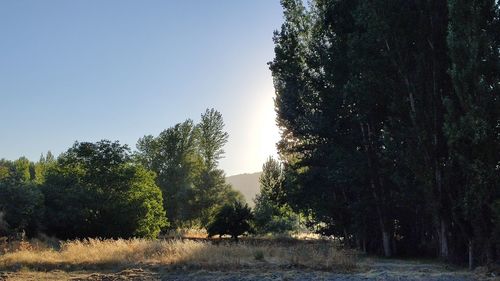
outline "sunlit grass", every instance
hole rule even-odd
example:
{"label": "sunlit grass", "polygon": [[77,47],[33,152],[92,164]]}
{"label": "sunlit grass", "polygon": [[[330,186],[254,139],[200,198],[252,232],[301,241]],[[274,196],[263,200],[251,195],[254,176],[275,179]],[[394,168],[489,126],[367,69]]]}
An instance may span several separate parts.
{"label": "sunlit grass", "polygon": [[87,240],[62,242],[58,250],[39,243],[33,243],[29,244],[0,256],[0,267],[4,269],[22,268],[43,269],[69,268],[74,269],[127,267],[140,265],[145,266],[168,266],[185,268],[212,269],[264,268],[285,268],[298,267],[322,270],[343,271],[350,270],[355,267],[355,258],[351,252],[337,249],[333,244],[325,243],[309,243],[283,244],[268,242],[262,244],[241,242],[236,244],[223,241],[217,244],[207,241],[199,241],[175,239],[170,240],[122,239],[114,240],[88,239]]}

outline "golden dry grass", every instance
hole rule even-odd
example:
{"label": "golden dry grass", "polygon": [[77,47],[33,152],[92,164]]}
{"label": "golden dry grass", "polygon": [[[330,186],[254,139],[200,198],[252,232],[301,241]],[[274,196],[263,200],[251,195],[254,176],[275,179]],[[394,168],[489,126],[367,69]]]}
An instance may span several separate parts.
{"label": "golden dry grass", "polygon": [[340,250],[330,243],[291,243],[283,244],[268,242],[259,244],[242,242],[236,244],[223,241],[217,244],[207,241],[197,241],[176,239],[170,240],[123,239],[113,240],[88,239],[83,241],[73,241],[63,242],[57,250],[39,243],[33,243],[16,250],[0,256],[0,269],[12,269],[27,268],[41,270],[61,268],[74,270],[79,269],[130,267],[131,266],[168,266],[186,268],[211,269],[270,268],[283,268],[294,267],[324,270],[343,271],[350,270],[355,267],[355,258],[351,252]]}
{"label": "golden dry grass", "polygon": [[170,230],[164,235],[161,237],[172,239],[178,238],[176,239],[187,238],[206,238],[208,234],[206,230],[205,229],[193,228],[180,228],[178,229]]}

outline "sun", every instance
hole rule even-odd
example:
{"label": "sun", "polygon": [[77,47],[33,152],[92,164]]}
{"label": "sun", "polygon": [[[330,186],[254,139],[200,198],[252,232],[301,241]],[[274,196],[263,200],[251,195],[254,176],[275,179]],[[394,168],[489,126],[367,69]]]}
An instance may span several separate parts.
{"label": "sun", "polygon": [[277,155],[276,143],[279,141],[280,137],[279,130],[276,124],[276,113],[274,107],[274,99],[273,101],[274,93],[272,92],[265,95],[265,97],[261,101],[259,105],[259,113],[258,117],[256,121],[257,125],[256,132],[257,130],[257,138],[258,144],[257,148],[258,154],[258,159],[262,164],[270,156],[276,157]]}

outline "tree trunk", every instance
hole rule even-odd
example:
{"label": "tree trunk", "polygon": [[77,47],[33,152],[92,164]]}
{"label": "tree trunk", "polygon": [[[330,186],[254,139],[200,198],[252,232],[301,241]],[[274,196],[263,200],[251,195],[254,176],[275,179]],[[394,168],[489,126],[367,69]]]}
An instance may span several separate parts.
{"label": "tree trunk", "polygon": [[384,252],[384,256],[386,257],[390,257],[392,256],[391,245],[391,241],[389,232],[387,230],[383,230],[382,233],[383,246]]}
{"label": "tree trunk", "polygon": [[360,123],[361,131],[363,139],[363,143],[365,148],[365,153],[369,171],[370,169],[370,182],[371,190],[375,205],[375,207],[379,220],[380,229],[382,234],[382,244],[385,258],[392,256],[391,245],[390,233],[387,226],[387,217],[384,210],[383,206],[383,200],[379,194],[382,194],[383,198],[383,184],[381,183],[380,176],[378,172],[378,167],[376,158],[372,142],[372,137],[371,127],[369,123]]}
{"label": "tree trunk", "polygon": [[[440,253],[440,257],[446,260],[449,258],[448,235],[448,228],[445,220],[441,210],[436,210],[439,214],[439,233]],[[445,204],[445,191],[443,187],[443,181],[442,174],[443,172],[438,161],[436,160],[440,157],[436,154],[434,166],[435,172],[435,182],[437,189],[440,206],[440,208],[443,209]],[[435,143],[438,143],[438,139],[437,134],[434,135]]]}
{"label": "tree trunk", "polygon": [[392,245],[392,255],[396,255],[398,254],[398,250],[396,242],[397,242],[396,239],[391,239]]}
{"label": "tree trunk", "polygon": [[473,270],[474,266],[473,259],[473,244],[472,240],[469,240],[468,247],[468,262],[469,270]]}
{"label": "tree trunk", "polygon": [[487,249],[486,253],[487,263],[489,265],[495,262],[496,260],[496,248],[493,242],[492,244],[490,240],[488,240],[487,245]]}
{"label": "tree trunk", "polygon": [[449,255],[448,241],[447,232],[447,226],[443,218],[441,218],[440,221],[440,236],[439,234],[440,242],[440,257],[444,259],[448,259]]}

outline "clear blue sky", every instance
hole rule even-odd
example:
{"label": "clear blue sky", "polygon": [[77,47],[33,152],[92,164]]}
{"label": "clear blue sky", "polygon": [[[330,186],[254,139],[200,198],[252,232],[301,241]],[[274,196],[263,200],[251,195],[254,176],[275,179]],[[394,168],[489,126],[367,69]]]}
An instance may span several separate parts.
{"label": "clear blue sky", "polygon": [[114,0],[45,0],[13,0],[0,2],[0,158],[15,159],[23,155],[36,161],[42,152],[50,151],[59,155],[76,141],[118,140],[135,148],[137,139],[147,134],[157,135],[160,131],[188,118],[197,121],[206,108],[214,107],[223,114],[230,137],[226,149],[226,157],[220,164],[228,175],[258,171],[266,158],[275,153],[275,142],[279,139],[274,116],[272,78],[266,63],[273,58],[272,33],[282,23],[282,12],[278,0],[196,0]]}

